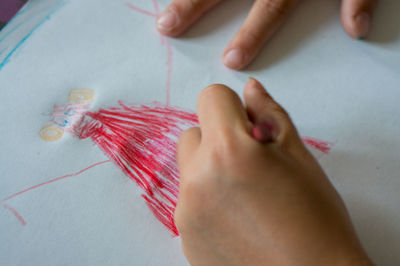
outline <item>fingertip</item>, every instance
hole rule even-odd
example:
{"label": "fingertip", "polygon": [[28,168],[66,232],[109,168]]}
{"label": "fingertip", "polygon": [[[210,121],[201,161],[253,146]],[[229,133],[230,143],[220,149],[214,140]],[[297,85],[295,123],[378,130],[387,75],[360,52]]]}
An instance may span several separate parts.
{"label": "fingertip", "polygon": [[376,7],[376,0],[343,0],[342,9],[342,24],[348,35],[355,39],[363,40],[367,37],[371,30],[373,13]]}
{"label": "fingertip", "polygon": [[156,22],[156,27],[161,34],[169,36],[175,36],[179,33],[178,30],[180,22],[180,17],[176,9],[171,6],[170,6],[162,13],[157,17]]}
{"label": "fingertip", "polygon": [[242,69],[246,66],[247,66],[248,57],[243,49],[237,48],[230,48],[232,49],[228,49],[224,52],[222,60],[225,66],[232,69],[238,70]]}
{"label": "fingertip", "polygon": [[221,93],[221,92],[227,94],[227,93],[232,94],[230,93],[235,93],[232,89],[227,86],[223,84],[216,83],[210,85],[201,91],[199,96],[198,98],[198,102],[203,100],[204,99],[214,98],[216,94]]}
{"label": "fingertip", "polygon": [[173,37],[180,35],[182,33],[192,25],[199,18],[208,10],[222,0],[200,0],[202,1],[194,0],[174,0],[160,16],[156,20],[156,26],[159,32],[162,34]]}
{"label": "fingertip", "polygon": [[364,40],[368,35],[370,31],[371,27],[371,17],[368,13],[364,12],[360,12],[360,13],[354,16],[355,17],[345,18],[343,20],[343,26],[348,34],[348,35],[354,39],[360,40]]}
{"label": "fingertip", "polygon": [[355,18],[354,21],[356,32],[357,38],[358,40],[362,40],[365,39],[370,31],[371,25],[371,17],[368,13],[364,12],[360,12]]}
{"label": "fingertip", "polygon": [[215,83],[210,85],[202,90],[199,95],[197,99],[197,112],[199,116],[199,120],[201,118],[201,114],[205,111],[207,111],[215,105],[219,104],[215,102],[215,99],[220,98],[235,97],[234,94],[236,94],[232,89],[227,86],[223,84],[221,84]]}
{"label": "fingertip", "polygon": [[245,98],[254,97],[267,97],[268,99],[272,99],[272,98],[266,90],[264,86],[256,79],[252,77],[249,77],[249,79],[245,86],[244,91],[244,96]]}
{"label": "fingertip", "polygon": [[246,85],[246,87],[249,87],[249,90],[256,92],[266,92],[266,90],[262,84],[256,79],[252,77],[249,77],[249,79]]}

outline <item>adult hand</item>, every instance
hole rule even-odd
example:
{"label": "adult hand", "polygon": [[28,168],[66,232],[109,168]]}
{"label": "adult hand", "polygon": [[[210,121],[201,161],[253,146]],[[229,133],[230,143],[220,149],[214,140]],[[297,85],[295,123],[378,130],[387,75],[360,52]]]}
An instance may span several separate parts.
{"label": "adult hand", "polygon": [[[265,43],[273,34],[283,22],[299,0],[256,0],[248,16],[239,30],[227,46],[223,54],[223,61],[226,66],[233,69],[241,69],[247,66],[257,55]],[[208,10],[223,0],[174,0],[164,12],[160,16],[157,20],[157,28],[163,34],[169,36],[178,36],[203,15]],[[370,29],[373,12],[376,6],[377,0],[342,0],[342,24],[349,35],[354,38],[361,39],[366,37]]]}
{"label": "adult hand", "polygon": [[183,251],[191,265],[371,265],[355,233],[344,203],[317,162],[304,146],[286,112],[269,96],[260,83],[252,79],[247,84],[244,91],[245,108],[237,95],[230,89],[222,85],[213,85],[204,90],[198,98],[198,112],[200,128],[193,128],[184,132],[179,141],[177,158],[181,177],[179,198],[175,213],[175,221],[181,237]]}

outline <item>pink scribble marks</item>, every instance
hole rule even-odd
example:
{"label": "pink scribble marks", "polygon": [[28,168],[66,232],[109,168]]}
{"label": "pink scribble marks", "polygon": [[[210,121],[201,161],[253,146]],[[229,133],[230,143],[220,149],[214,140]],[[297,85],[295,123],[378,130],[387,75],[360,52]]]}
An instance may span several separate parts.
{"label": "pink scribble marks", "polygon": [[153,0],[153,4],[157,15],[158,16],[160,12],[159,10],[158,1],[157,0]]}
{"label": "pink scribble marks", "polygon": [[26,222],[23,218],[15,209],[10,206],[6,204],[3,204],[3,207],[11,212],[18,220],[21,224],[23,226],[27,225],[26,224]]}
{"label": "pink scribble marks", "polygon": [[[159,33],[160,40],[162,45],[166,47],[167,57],[167,71],[166,92],[166,105],[170,105],[171,83],[173,68],[173,51],[171,46],[166,37],[160,34]],[[154,8],[156,12],[155,14],[146,10],[137,7],[130,3],[126,3],[126,6],[134,11],[150,16],[154,17],[158,17],[160,13],[158,4],[157,0],[153,0],[153,2]]]}
{"label": "pink scribble marks", "polygon": [[105,109],[101,109],[97,112],[88,112],[80,127],[75,130],[81,139],[91,138],[98,147],[130,178],[144,191],[143,198],[158,220],[166,226],[174,235],[178,235],[178,231],[175,225],[173,217],[178,197],[179,181],[179,174],[175,158],[175,148],[179,136],[186,128],[198,125],[196,114],[155,103],[149,106],[141,105],[126,105],[119,101],[119,107],[112,107]]}
{"label": "pink scribble marks", "polygon": [[73,133],[73,129],[76,123],[77,123],[81,120],[83,115],[89,110],[91,104],[70,103],[60,105],[55,105],[53,109],[51,120],[54,124],[66,132]]}
{"label": "pink scribble marks", "polygon": [[[110,162],[110,160],[104,160],[106,161],[99,162],[91,165],[75,173],[69,174],[49,180],[45,182],[35,185],[23,190],[13,194],[1,200],[1,202],[5,202],[14,198],[27,192],[46,185],[52,183],[68,178],[72,177],[77,176],[90,169],[97,166]],[[25,226],[26,222],[20,214],[13,208],[7,204],[3,204],[3,207],[12,212],[14,216],[18,219],[23,226]]]}
{"label": "pink scribble marks", "polygon": [[330,142],[321,140],[315,138],[307,137],[302,137],[302,141],[309,146],[320,151],[321,152],[325,155],[329,154],[329,153],[335,144],[334,142]]}

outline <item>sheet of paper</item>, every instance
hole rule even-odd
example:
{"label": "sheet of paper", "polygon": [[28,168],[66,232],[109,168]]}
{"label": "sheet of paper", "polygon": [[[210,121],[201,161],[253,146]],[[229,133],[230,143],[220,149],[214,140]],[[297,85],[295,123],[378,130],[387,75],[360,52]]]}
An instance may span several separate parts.
{"label": "sheet of paper", "polygon": [[57,142],[45,142],[38,135],[42,127],[49,124],[54,105],[67,104],[69,92],[76,87],[93,89],[96,95],[90,110],[118,106],[119,99],[130,104],[145,104],[155,101],[195,111],[196,98],[203,88],[213,83],[226,83],[239,93],[250,75],[264,82],[272,95],[289,111],[301,134],[335,143],[329,154],[320,158],[320,162],[345,201],[364,247],[377,265],[400,265],[400,259],[400,193],[400,110],[398,103],[400,96],[400,2],[396,0],[381,1],[374,20],[373,31],[368,41],[356,41],[349,38],[340,26],[338,0],[303,1],[257,59],[247,70],[240,72],[225,69],[220,60],[224,47],[243,21],[253,1],[234,0],[226,1],[209,13],[179,39],[162,38],[154,28],[155,15],[169,4],[169,0],[85,0],[43,0],[29,2],[0,33],[0,111],[3,115],[0,130],[0,262],[5,265],[188,265],[180,249],[180,243],[151,213],[141,196],[142,191],[90,139],[80,140],[67,132]]}

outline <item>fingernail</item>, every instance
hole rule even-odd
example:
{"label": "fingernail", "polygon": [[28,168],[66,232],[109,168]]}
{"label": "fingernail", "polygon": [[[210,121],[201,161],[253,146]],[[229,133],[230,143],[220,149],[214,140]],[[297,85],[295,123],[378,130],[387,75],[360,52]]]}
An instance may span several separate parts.
{"label": "fingernail", "polygon": [[245,55],[241,49],[236,48],[229,50],[225,55],[223,61],[223,63],[227,66],[231,68],[240,68],[242,65],[244,61],[245,57]]}
{"label": "fingernail", "polygon": [[254,78],[250,76],[249,75],[249,79],[247,83],[246,82],[246,87],[249,86],[249,90],[250,89],[255,92],[258,92],[259,90],[258,81]]}
{"label": "fingernail", "polygon": [[369,14],[364,12],[362,12],[356,16],[355,21],[356,25],[356,29],[358,32],[358,39],[363,41],[368,34],[370,30],[371,18]]}
{"label": "fingernail", "polygon": [[174,10],[168,9],[157,19],[157,25],[159,29],[163,30],[168,31],[172,29],[178,24],[179,20],[177,13]]}

